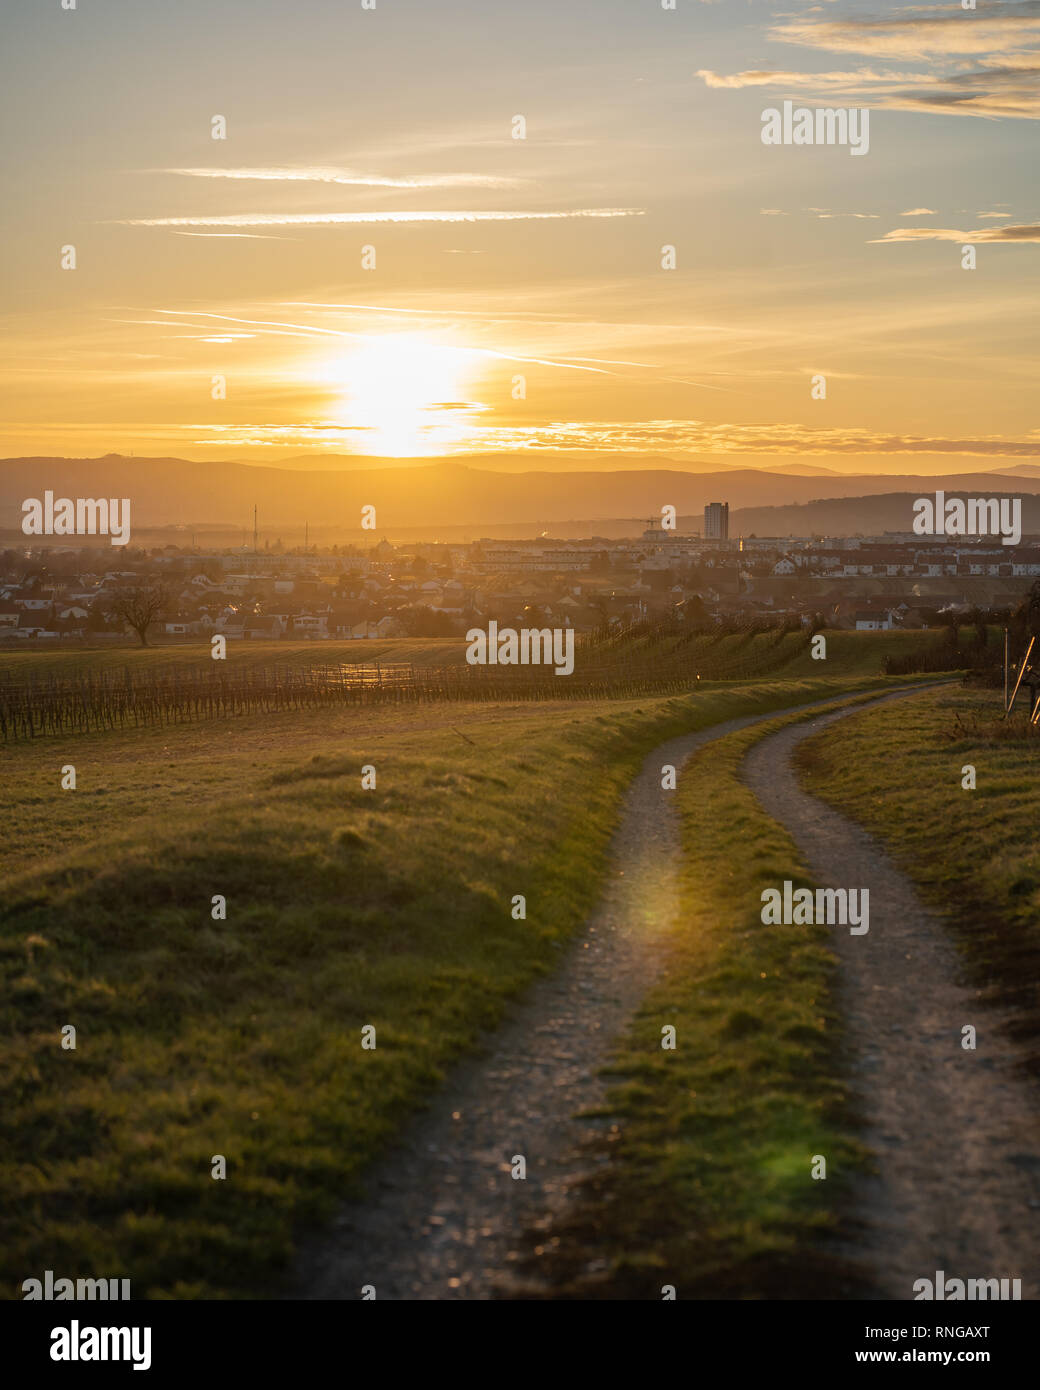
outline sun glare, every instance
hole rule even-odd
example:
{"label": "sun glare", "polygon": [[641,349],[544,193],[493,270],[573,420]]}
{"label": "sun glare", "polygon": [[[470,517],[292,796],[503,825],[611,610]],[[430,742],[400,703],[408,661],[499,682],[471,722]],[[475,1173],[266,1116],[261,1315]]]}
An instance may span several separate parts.
{"label": "sun glare", "polygon": [[354,351],[332,363],[319,375],[341,396],[334,417],[353,432],[359,451],[389,455],[435,454],[469,438],[471,413],[478,407],[465,401],[462,393],[472,374],[473,354],[465,349],[437,345],[414,335],[397,334],[359,345]]}

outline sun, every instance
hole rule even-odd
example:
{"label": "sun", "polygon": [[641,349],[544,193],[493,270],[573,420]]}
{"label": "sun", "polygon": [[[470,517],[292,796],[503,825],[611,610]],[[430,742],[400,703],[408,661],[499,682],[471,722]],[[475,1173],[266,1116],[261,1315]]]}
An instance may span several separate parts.
{"label": "sun", "polygon": [[466,349],[441,345],[416,335],[402,333],[365,341],[347,354],[328,364],[319,374],[340,397],[334,412],[335,420],[350,430],[353,438],[368,453],[403,456],[433,454],[469,438],[471,413],[480,407],[464,399],[465,384],[472,379],[474,353]]}

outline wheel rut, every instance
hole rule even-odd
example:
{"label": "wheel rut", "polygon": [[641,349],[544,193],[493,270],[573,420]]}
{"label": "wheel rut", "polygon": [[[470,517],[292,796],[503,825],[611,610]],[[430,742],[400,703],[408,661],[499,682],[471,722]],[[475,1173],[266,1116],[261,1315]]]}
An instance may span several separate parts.
{"label": "wheel rut", "polygon": [[[457,1064],[427,1108],[408,1126],[399,1145],[367,1175],[367,1199],[345,1205],[329,1231],[301,1246],[291,1297],[335,1299],[358,1298],[363,1285],[373,1285],[378,1299],[480,1300],[507,1296],[518,1287],[514,1273],[526,1259],[523,1287],[531,1287],[530,1249],[524,1233],[549,1223],[590,1168],[581,1144],[598,1122],[576,1114],[603,1102],[608,1084],[598,1073],[609,1057],[611,1044],[632,1016],[662,968],[665,940],[677,914],[680,849],[675,793],[661,789],[661,766],[681,766],[695,751],[727,734],[796,710],[747,715],[665,742],[649,754],[628,790],[611,846],[608,874],[599,905],[573,941],[562,952],[558,969],[529,989],[485,1043],[482,1053]],[[510,1174],[514,1155],[526,1158],[526,1179],[517,1181]],[[806,711],[834,701],[839,695],[797,707]]]}
{"label": "wheel rut", "polygon": [[[863,1139],[876,1155],[876,1173],[857,1178],[848,1255],[866,1265],[881,1298],[913,1299],[915,1282],[943,1271],[947,1279],[1020,1278],[1022,1299],[1036,1298],[1040,1289],[1040,1098],[1025,1072],[1025,1054],[1009,1037],[1006,1012],[982,1002],[982,992],[967,981],[948,924],[923,904],[911,880],[899,870],[877,840],[799,785],[791,758],[800,742],[856,709],[837,711],[787,728],[756,743],[743,762],[741,774],[766,811],[789,830],[818,886],[869,889],[869,932],[855,937],[846,927],[834,926],[832,945],[839,961],[836,1001],[844,1023],[848,1068],[866,1126]],[[977,1028],[976,1051],[960,1046],[965,1024]],[[909,697],[899,692],[876,703]]]}

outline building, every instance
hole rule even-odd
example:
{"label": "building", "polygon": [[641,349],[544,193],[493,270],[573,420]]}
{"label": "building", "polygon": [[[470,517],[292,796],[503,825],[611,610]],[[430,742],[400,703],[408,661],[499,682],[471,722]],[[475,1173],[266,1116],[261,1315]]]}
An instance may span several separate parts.
{"label": "building", "polygon": [[888,611],[856,611],[855,616],[855,631],[891,631],[895,626],[892,613]]}
{"label": "building", "polygon": [[728,518],[729,506],[726,502],[707,504],[704,509],[704,539],[709,540],[728,540]]}

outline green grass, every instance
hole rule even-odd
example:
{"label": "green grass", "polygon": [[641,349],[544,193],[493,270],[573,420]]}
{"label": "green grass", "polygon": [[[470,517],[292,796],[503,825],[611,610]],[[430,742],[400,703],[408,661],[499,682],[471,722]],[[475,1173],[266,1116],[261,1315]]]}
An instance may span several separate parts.
{"label": "green grass", "polygon": [[942,632],[927,630],[877,632],[845,630],[826,630],[827,660],[813,660],[809,647],[801,650],[784,670],[786,676],[816,675],[823,671],[839,670],[850,677],[879,675],[885,658],[906,656],[922,648],[928,648],[940,644],[945,636]]}
{"label": "green grass", "polygon": [[[629,638],[615,647],[594,648],[589,660],[601,665],[619,657],[629,664],[644,661],[658,670],[677,668],[695,674],[700,665],[711,678],[744,678],[783,670],[785,675],[816,678],[833,672],[853,677],[878,675],[885,655],[901,655],[942,640],[942,634],[933,632],[900,632],[883,633],[827,631],[828,660],[812,660],[804,633],[787,633],[778,642],[776,633],[732,634],[716,637],[704,635],[681,639],[674,636]],[[461,638],[429,639],[400,638],[366,641],[232,641],[228,643],[227,670],[278,665],[303,666],[344,663],[410,663],[420,666],[464,663],[467,644]],[[156,668],[213,668],[208,638],[188,642],[170,640],[144,649],[130,639],[118,646],[23,649],[0,648],[0,681],[45,677],[71,677],[84,672],[123,671],[143,673]]]}
{"label": "green grass", "polygon": [[[693,757],[680,780],[678,793],[684,855],[680,920],[671,937],[664,973],[620,1043],[611,1071],[618,1077],[602,1112],[617,1120],[601,1146],[609,1158],[585,1184],[575,1212],[554,1232],[549,1254],[558,1289],[567,1297],[660,1298],[663,1285],[674,1285],[679,1298],[813,1298],[864,1296],[865,1289],[828,1240],[837,1231],[848,1180],[865,1162],[841,1069],[839,1024],[831,992],[835,967],[826,926],[779,932],[761,926],[761,890],[786,879],[811,887],[795,845],[785,830],[765,814],[739,777],[739,766],[750,745],[800,716],[790,716],[727,737]],[[827,1159],[826,1181],[810,1177],[814,1154]],[[663,1024],[676,1027],[676,1050],[661,1047]],[[594,1261],[601,1272],[591,1277],[585,1271]]]}
{"label": "green grass", "polygon": [[[208,637],[190,641],[150,639],[154,644],[144,648],[131,639],[118,646],[12,649],[6,646],[0,652],[0,680],[22,681],[28,678],[74,676],[82,672],[121,671],[128,667],[134,673],[155,669],[200,667],[207,671],[213,668]],[[353,641],[256,641],[234,640],[228,642],[226,668],[270,667],[275,665],[304,666],[345,663],[398,662],[419,665],[455,664],[464,661],[466,644],[461,638],[438,639],[396,639]]]}
{"label": "green grass", "polygon": [[[130,1277],[135,1296],[242,1295],[274,1286],[291,1252],[294,1229],[327,1217],[455,1058],[498,1021],[505,1001],[554,964],[558,947],[594,906],[622,793],[648,749],[669,736],[738,714],[798,703],[844,688],[840,676],[824,681],[776,681],[732,688],[702,683],[693,697],[556,704],[347,708],[61,739],[0,749],[11,830],[0,845],[7,888],[0,913],[1,1023],[6,1042],[0,1074],[0,1279],[3,1292],[43,1269]],[[60,791],[60,769],[75,764],[78,790]],[[214,1154],[228,1158],[227,1182],[209,1177]],[[377,767],[378,789],[361,790],[361,765]],[[214,894],[227,897],[227,921],[210,919]],[[526,894],[527,920],[512,920],[510,899]],[[378,1049],[362,1051],[360,1029],[377,1027]],[[76,1051],[59,1047],[64,1024],[77,1028]]]}
{"label": "green grass", "polygon": [[[802,651],[806,642],[802,634],[785,634],[780,642],[771,634],[729,634],[717,639],[700,635],[682,641],[675,635],[627,638],[621,643],[590,647],[587,661],[598,666],[618,663],[651,665],[656,671],[689,670],[693,675],[702,664],[705,676],[747,675],[751,670],[770,671],[786,665]],[[430,639],[398,638],[366,641],[229,641],[225,669],[234,670],[281,665],[301,667],[339,664],[410,663],[420,667],[464,664],[467,644],[462,638]],[[29,678],[70,677],[86,672],[121,672],[127,668],[135,675],[168,668],[214,670],[208,637],[188,642],[153,639],[157,644],[144,648],[129,639],[118,647],[113,646],[0,650],[0,680],[21,681]],[[873,669],[864,675],[880,672],[880,655]],[[819,675],[819,669],[810,669],[805,674]]]}
{"label": "green grass", "polygon": [[[849,718],[801,745],[798,761],[804,785],[876,834],[931,905],[948,916],[973,978],[1016,1011],[1015,1030],[1031,1049],[1033,1064],[1040,1071],[1040,852],[1036,829],[1040,814],[1040,738],[1025,735],[1025,714],[1018,714],[1010,731],[1003,721],[1000,693],[948,689]],[[962,769],[969,764],[976,768],[976,790],[962,789]]]}

